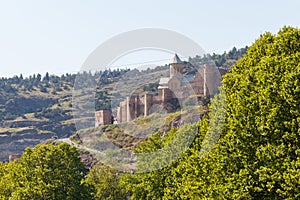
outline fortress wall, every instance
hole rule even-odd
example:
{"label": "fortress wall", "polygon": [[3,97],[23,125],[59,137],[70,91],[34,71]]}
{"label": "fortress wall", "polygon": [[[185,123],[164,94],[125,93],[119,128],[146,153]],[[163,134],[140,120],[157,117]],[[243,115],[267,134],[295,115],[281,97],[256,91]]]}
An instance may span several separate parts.
{"label": "fortress wall", "polygon": [[149,114],[149,110],[153,104],[153,94],[145,94],[144,99],[144,116],[148,116]]}
{"label": "fortress wall", "polygon": [[121,113],[120,120],[121,118],[120,122],[127,122],[127,107],[126,100],[122,102],[120,102],[120,109]]}

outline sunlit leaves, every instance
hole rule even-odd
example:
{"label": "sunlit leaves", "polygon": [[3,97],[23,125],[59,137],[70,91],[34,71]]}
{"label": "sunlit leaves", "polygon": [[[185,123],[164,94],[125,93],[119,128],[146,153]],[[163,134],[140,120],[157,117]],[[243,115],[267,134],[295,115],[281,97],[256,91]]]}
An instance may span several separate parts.
{"label": "sunlit leaves", "polygon": [[20,159],[8,164],[5,164],[4,168],[4,172],[0,182],[0,196],[6,199],[74,199],[91,198],[92,188],[87,185],[84,181],[84,167],[80,160],[79,154],[75,148],[67,144],[63,143],[57,146],[51,145],[37,145],[34,149],[27,148]]}

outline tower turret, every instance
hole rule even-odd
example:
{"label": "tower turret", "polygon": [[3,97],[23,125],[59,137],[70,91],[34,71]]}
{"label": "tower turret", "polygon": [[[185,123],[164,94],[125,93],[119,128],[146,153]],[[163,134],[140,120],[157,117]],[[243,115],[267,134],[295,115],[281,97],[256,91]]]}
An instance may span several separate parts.
{"label": "tower turret", "polygon": [[169,65],[170,65],[170,78],[172,78],[174,76],[182,76],[183,70],[183,63],[180,58],[179,58],[177,54],[176,53],[174,57],[171,61]]}

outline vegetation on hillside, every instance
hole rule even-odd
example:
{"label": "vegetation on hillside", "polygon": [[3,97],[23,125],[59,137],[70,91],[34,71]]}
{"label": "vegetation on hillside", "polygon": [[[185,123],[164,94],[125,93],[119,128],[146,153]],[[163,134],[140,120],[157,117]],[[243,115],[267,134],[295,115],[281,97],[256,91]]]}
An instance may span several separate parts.
{"label": "vegetation on hillside", "polygon": [[[22,74],[9,78],[0,78],[0,148],[1,152],[0,157],[0,161],[7,161],[10,154],[20,154],[27,147],[32,147],[41,142],[49,138],[55,138],[68,137],[76,131],[73,116],[77,108],[72,102],[74,88],[80,92],[78,98],[83,108],[88,106],[88,98],[95,92],[95,110],[104,109],[108,109],[117,105],[112,105],[111,98],[124,98],[128,93],[128,89],[136,87],[135,83],[141,79],[152,80],[154,81],[137,88],[135,92],[151,91],[155,94],[157,91],[159,77],[166,76],[161,71],[168,72],[168,65],[164,66],[159,66],[153,69],[147,69],[142,71],[125,69],[106,70],[94,73],[86,72],[74,74],[64,74],[60,76],[54,75],[47,73],[45,75],[37,74],[24,78]],[[191,58],[192,63],[199,65],[208,61],[208,57],[215,61],[218,66],[225,67],[226,60],[231,63],[241,57],[244,52],[243,49],[238,50],[234,49],[221,55],[214,54],[201,57]],[[91,112],[86,115],[75,119],[75,123],[79,120],[85,123],[85,127],[90,127],[94,126],[94,113]],[[185,67],[185,73],[189,74],[196,69],[187,64]],[[125,79],[130,76],[134,76],[134,82],[124,80],[123,84],[118,84],[121,78]],[[95,85],[95,88],[89,89],[90,85]],[[219,63],[218,59],[225,60]]]}

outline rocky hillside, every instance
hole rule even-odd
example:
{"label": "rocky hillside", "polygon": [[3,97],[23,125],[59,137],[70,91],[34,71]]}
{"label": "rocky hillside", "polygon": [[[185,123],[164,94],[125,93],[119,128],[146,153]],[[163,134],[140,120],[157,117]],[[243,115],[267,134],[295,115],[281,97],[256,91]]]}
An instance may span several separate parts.
{"label": "rocky hillside", "polygon": [[[80,100],[81,106],[84,110],[88,103],[87,99],[93,91],[86,90],[90,83],[80,80],[88,80],[96,85],[95,102],[95,110],[104,109],[108,109],[116,105],[111,105],[111,97],[121,98],[129,94],[127,90],[135,86],[135,82],[130,82],[126,80],[120,85],[120,78],[129,78],[126,76],[134,76],[134,80],[138,81],[147,74],[147,80],[152,80],[148,84],[135,88],[136,92],[151,91],[155,94],[159,78],[167,75],[161,72],[168,72],[168,65],[152,69],[148,69],[143,71],[123,69],[111,70],[107,70],[93,74],[87,72],[78,74],[64,74],[60,76],[50,75],[48,73],[43,76],[39,74],[25,77],[21,74],[10,78],[0,78],[0,161],[7,161],[10,154],[20,154],[26,147],[31,147],[50,138],[61,138],[68,137],[73,134],[76,130],[73,117],[75,107],[72,102],[74,87],[79,91],[79,96],[75,97]],[[242,56],[246,48],[238,50],[234,49],[221,55],[214,54],[203,57],[198,56],[189,60],[192,62],[200,65],[210,60],[215,62],[218,67],[230,67],[236,60]],[[91,112],[86,116],[75,119],[85,122],[85,127],[92,127],[94,124],[93,113]],[[185,73],[189,74],[193,70],[188,63],[185,69]]]}

